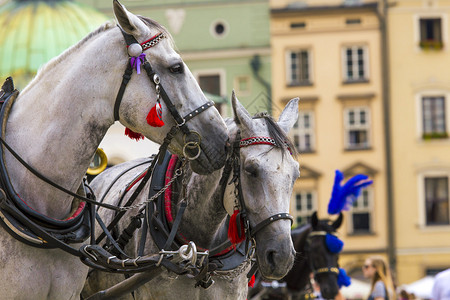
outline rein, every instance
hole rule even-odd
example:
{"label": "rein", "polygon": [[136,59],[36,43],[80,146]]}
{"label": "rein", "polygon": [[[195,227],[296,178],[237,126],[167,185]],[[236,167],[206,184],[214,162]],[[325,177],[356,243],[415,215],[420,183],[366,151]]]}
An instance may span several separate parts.
{"label": "rein", "polygon": [[[150,166],[142,180],[124,207],[120,207],[103,203],[96,201],[94,194],[88,185],[84,182],[80,185],[81,193],[75,193],[59,185],[48,178],[35,169],[24,160],[7,144],[3,137],[5,131],[7,116],[19,92],[15,90],[11,78],[8,78],[0,91],[1,115],[0,114],[1,128],[0,141],[3,147],[0,147],[0,181],[1,185],[0,194],[0,223],[11,235],[20,241],[32,246],[40,248],[58,248],[73,255],[80,257],[85,264],[95,268],[117,272],[131,273],[140,272],[158,267],[162,264],[176,273],[184,273],[185,271],[169,261],[170,255],[164,257],[158,254],[158,263],[154,264],[154,259],[138,258],[130,262],[128,258],[124,260],[111,260],[112,256],[107,253],[95,244],[95,236],[94,223],[96,219],[113,244],[117,245],[110,233],[96,213],[95,206],[99,206],[119,212],[120,217],[115,221],[119,220],[130,207],[148,181],[156,163],[156,159],[153,159]],[[46,183],[74,198],[83,201],[74,215],[66,220],[54,220],[27,207],[26,203],[15,192],[10,181],[4,160],[4,149],[10,152],[14,158],[35,176]],[[181,117],[160,83],[159,76],[153,71],[149,62],[144,58],[144,68],[149,78],[154,83],[158,97],[161,96],[170,112],[176,123],[168,132],[158,154],[158,164],[160,164],[168,146],[179,129],[184,133],[184,141],[183,152],[185,157],[190,160],[196,159],[201,153],[201,137],[197,132],[189,130],[186,122],[213,106],[213,102],[209,101],[186,115],[185,117]],[[119,120],[119,109],[125,90],[133,71],[130,60],[137,57],[130,57],[114,106],[114,114],[115,120]],[[140,45],[144,50],[154,46],[163,38],[164,34],[159,34]],[[92,243],[77,250],[68,243],[82,243],[90,236]],[[120,29],[128,45],[137,43],[134,37],[127,34]],[[198,152],[193,156],[188,155],[187,150],[197,149]],[[103,255],[110,255],[105,261]],[[120,264],[122,268],[116,266]]]}

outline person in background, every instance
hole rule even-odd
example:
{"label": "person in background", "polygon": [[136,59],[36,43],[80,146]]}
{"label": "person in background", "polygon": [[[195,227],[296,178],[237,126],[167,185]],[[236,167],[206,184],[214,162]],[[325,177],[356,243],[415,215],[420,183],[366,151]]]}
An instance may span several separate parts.
{"label": "person in background", "polygon": [[371,279],[371,293],[368,300],[393,300],[395,297],[394,290],[393,281],[391,276],[389,267],[384,258],[380,256],[372,256],[367,258],[363,267],[363,271],[364,277]]}
{"label": "person in background", "polygon": [[435,276],[434,283],[432,291],[432,299],[435,300],[450,300],[450,269],[445,270],[439,273]]}

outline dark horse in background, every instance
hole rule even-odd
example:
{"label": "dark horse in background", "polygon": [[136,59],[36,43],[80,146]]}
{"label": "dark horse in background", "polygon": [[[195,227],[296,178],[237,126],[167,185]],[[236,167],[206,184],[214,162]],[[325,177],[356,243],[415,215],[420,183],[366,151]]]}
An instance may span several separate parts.
{"label": "dark horse in background", "polygon": [[314,212],[309,223],[298,227],[292,230],[291,234],[295,249],[297,253],[294,265],[288,274],[281,280],[277,282],[269,283],[265,282],[260,276],[257,276],[254,287],[249,289],[249,300],[267,299],[274,300],[284,300],[307,299],[313,291],[310,282],[310,274],[314,274],[314,280],[319,284],[322,297],[326,299],[334,299],[339,292],[338,279],[339,269],[338,260],[339,254],[331,252],[327,246],[326,239],[326,234],[336,235],[336,230],[341,226],[344,214],[340,213],[338,218],[334,221],[327,219],[323,219],[319,220],[316,212]]}

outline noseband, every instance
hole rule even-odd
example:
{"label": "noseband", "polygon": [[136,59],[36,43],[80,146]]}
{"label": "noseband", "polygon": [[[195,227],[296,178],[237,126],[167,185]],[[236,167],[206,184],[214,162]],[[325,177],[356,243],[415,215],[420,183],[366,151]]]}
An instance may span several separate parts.
{"label": "noseband", "polygon": [[[190,130],[186,123],[187,122],[202,112],[213,106],[215,102],[209,101],[182,117],[179,113],[167,94],[160,82],[160,77],[152,68],[145,55],[143,57],[143,66],[150,80],[155,86],[157,97],[162,98],[166,106],[176,123],[167,134],[160,149],[164,153],[178,129],[182,131],[184,135],[184,140],[183,155],[190,160],[194,160],[199,157],[201,150],[200,146],[201,140],[201,136],[195,131]],[[131,61],[132,58],[137,58],[130,55],[129,62],[123,76],[121,85],[115,101],[114,110],[114,117],[115,121],[119,121],[119,108],[127,85],[133,72],[133,67]],[[128,48],[132,45],[140,46],[143,52],[144,51],[158,44],[166,36],[162,33],[159,33],[143,43],[138,43],[136,39],[132,36],[123,31],[123,29],[119,27],[123,35]],[[189,149],[191,150],[197,148],[197,153],[193,156],[189,156],[186,150]]]}
{"label": "noseband", "polygon": [[252,227],[249,220],[242,190],[240,166],[241,166],[240,157],[240,148],[253,145],[264,144],[275,146],[277,146],[275,140],[269,137],[252,137],[241,139],[239,129],[232,147],[232,153],[226,163],[224,171],[222,176],[221,183],[226,184],[228,178],[233,170],[233,177],[230,183],[235,183],[235,194],[237,201],[235,204],[239,210],[244,223],[244,227],[247,240],[255,239],[257,233],[267,226],[276,221],[286,219],[290,220],[292,226],[293,218],[289,213],[278,213],[268,217],[256,225]]}

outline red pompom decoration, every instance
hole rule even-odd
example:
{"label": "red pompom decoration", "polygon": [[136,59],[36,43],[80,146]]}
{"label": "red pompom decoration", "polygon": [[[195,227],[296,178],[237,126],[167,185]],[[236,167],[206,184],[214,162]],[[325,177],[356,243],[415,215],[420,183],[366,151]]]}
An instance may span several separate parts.
{"label": "red pompom decoration", "polygon": [[157,127],[161,127],[165,124],[164,123],[162,119],[162,111],[161,104],[158,102],[157,102],[154,107],[152,107],[146,118],[147,122],[150,126]]}
{"label": "red pompom decoration", "polygon": [[239,244],[241,242],[245,240],[245,231],[243,221],[241,217],[240,212],[239,210],[234,210],[233,214],[230,218],[228,232],[228,237],[230,241],[233,245]]}
{"label": "red pompom decoration", "polygon": [[253,288],[255,283],[255,275],[252,275],[252,276],[248,283],[248,287],[249,287]]}
{"label": "red pompom decoration", "polygon": [[125,131],[125,135],[132,139],[136,140],[137,141],[142,140],[140,139],[144,139],[144,136],[142,134],[138,133],[135,132],[128,128],[126,128]]}

